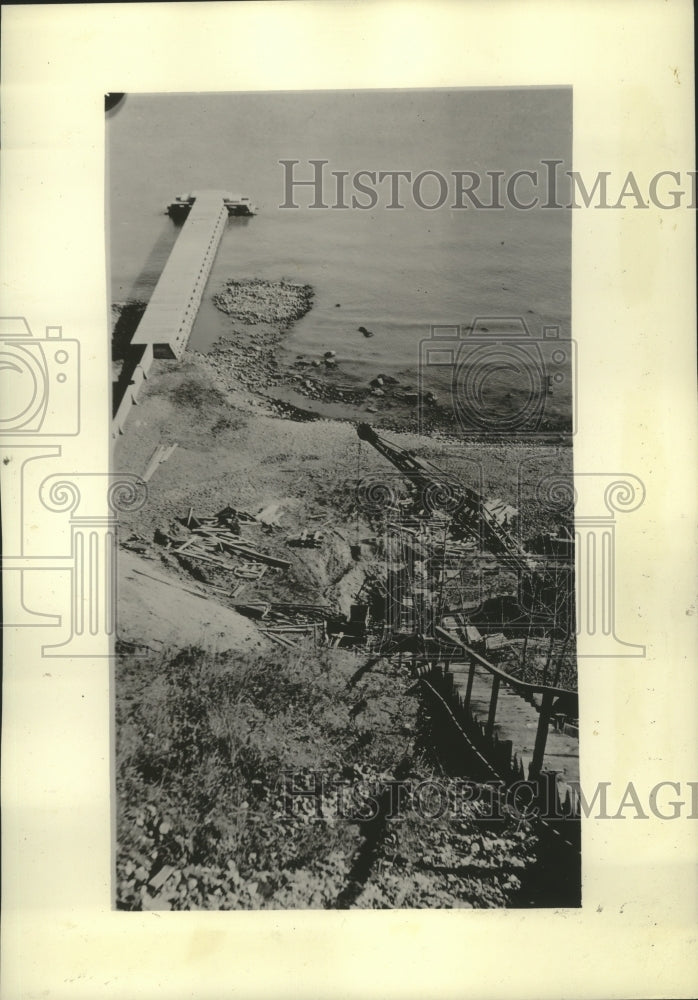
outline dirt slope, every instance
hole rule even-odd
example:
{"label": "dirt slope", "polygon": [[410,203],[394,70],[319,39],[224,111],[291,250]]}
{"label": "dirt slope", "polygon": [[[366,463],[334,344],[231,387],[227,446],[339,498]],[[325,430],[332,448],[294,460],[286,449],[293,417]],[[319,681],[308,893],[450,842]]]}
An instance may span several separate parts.
{"label": "dirt slope", "polygon": [[167,577],[160,566],[153,560],[144,559],[121,548],[118,555],[118,634],[120,640],[155,650],[168,648],[180,649],[192,644],[221,652],[231,649],[249,651],[268,645],[251,622],[231,609],[219,604],[209,596],[195,596],[196,583],[184,584],[173,577]]}

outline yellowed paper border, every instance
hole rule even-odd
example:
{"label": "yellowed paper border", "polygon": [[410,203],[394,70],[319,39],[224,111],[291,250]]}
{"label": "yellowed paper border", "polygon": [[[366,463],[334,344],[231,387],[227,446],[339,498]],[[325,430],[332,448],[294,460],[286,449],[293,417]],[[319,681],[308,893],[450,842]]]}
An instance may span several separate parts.
{"label": "yellowed paper border", "polygon": [[[22,555],[59,561],[28,575],[26,601],[65,621],[72,614],[62,561],[72,549],[76,517],[108,519],[108,330],[104,224],[104,92],[568,85],[574,88],[574,168],[589,177],[601,170],[648,179],[659,170],[693,171],[693,90],[692,9],[688,2],[531,3],[341,3],[162,4],[6,7],[3,12],[2,315],[25,317],[35,337],[53,325],[80,348],[80,419],[78,431],[42,439],[43,450],[61,449],[27,466],[26,495],[18,495],[13,473],[25,453],[15,449],[2,471],[5,544],[24,536]],[[330,996],[617,997],[693,996],[696,984],[696,820],[588,821],[584,829],[584,907],[580,912],[287,913],[125,914],[111,911],[110,833],[109,664],[93,651],[67,659],[41,655],[55,622],[40,627],[6,628],[3,739],[3,997],[326,997]],[[584,347],[579,360],[579,433],[574,447],[577,472],[633,473],[645,483],[646,501],[617,531],[617,621],[648,647],[645,660],[588,660],[582,667],[583,701],[595,707],[582,722],[582,782],[651,787],[659,781],[697,781],[694,552],[696,514],[694,212],[683,210],[580,210],[573,218],[573,335]],[[81,474],[80,511],[47,477]],[[43,487],[50,504],[26,500]]]}

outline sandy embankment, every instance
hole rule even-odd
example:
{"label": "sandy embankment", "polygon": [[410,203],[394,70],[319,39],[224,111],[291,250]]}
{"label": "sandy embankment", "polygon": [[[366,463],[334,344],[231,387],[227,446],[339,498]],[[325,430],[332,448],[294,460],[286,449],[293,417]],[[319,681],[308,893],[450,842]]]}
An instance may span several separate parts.
{"label": "sandy embankment", "polygon": [[118,587],[119,614],[118,621],[118,637],[121,642],[137,647],[146,646],[155,650],[177,650],[190,646],[202,647],[208,650],[222,652],[232,649],[252,650],[267,644],[255,626],[242,615],[212,599],[205,587],[193,580],[187,581],[175,579],[150,559],[143,558],[130,551],[120,549],[118,561],[119,582]]}
{"label": "sandy embankment", "polygon": [[[367,537],[368,525],[346,520],[343,514],[356,482],[358,440],[351,424],[330,421],[302,422],[276,416],[271,405],[235,383],[230,372],[222,380],[208,358],[191,354],[181,363],[157,362],[137,408],[133,410],[115,450],[115,469],[142,475],[157,445],[178,443],[169,460],[158,467],[149,482],[147,502],[140,511],[121,515],[120,539],[142,550],[138,554],[146,571],[171,577],[186,586],[198,584],[208,595],[208,603],[230,604],[229,593],[241,583],[232,573],[206,563],[175,557],[154,541],[155,534],[187,515],[190,508],[200,515],[214,514],[228,505],[255,513],[272,504],[279,504],[279,527],[267,529],[262,525],[246,534],[246,541],[260,551],[291,561],[289,571],[268,568],[260,582],[246,584],[237,598],[242,601],[264,600],[326,604],[346,612],[372,561],[371,545],[363,546],[363,560],[355,561],[350,547]],[[157,648],[168,634],[175,594],[132,572],[132,564],[124,559],[119,565],[120,580],[128,569],[132,577],[119,592],[122,637]],[[304,530],[324,532],[323,544],[317,550],[289,547],[288,538]],[[202,615],[202,607],[177,592],[176,599],[192,623],[186,634],[193,639]],[[138,604],[168,606],[165,616],[145,616]],[[371,456],[371,467],[381,466],[380,456]],[[131,624],[137,621],[141,634],[136,635]],[[238,632],[231,618],[226,624]]]}
{"label": "sandy embankment", "polygon": [[[320,419],[284,404],[276,390],[274,347],[300,307],[310,303],[309,291],[300,285],[301,292],[281,295],[287,309],[273,318],[251,299],[250,322],[235,319],[236,338],[208,356],[187,351],[182,362],[156,361],[141,397],[115,447],[114,470],[143,474],[157,445],[177,444],[176,450],[151,476],[145,508],[120,518],[120,538],[136,548],[141,568],[130,554],[119,562],[121,637],[156,648],[177,635],[176,642],[197,641],[203,634],[247,648],[256,629],[232,611],[230,593],[242,583],[233,573],[208,563],[173,556],[153,537],[193,509],[195,514],[212,515],[228,505],[255,513],[272,504],[279,504],[279,527],[257,526],[246,539],[260,551],[291,561],[289,570],[268,569],[259,582],[245,582],[235,600],[247,602],[262,600],[330,605],[346,613],[367,574],[385,571],[379,559],[375,525],[357,514],[354,498],[358,479],[367,475],[392,478],[398,473],[370,447],[359,443],[354,424],[367,416],[364,405],[353,406],[347,401],[345,421]],[[489,446],[420,438],[411,433],[390,432],[389,438],[455,473],[476,464],[483,473],[487,494],[516,502],[516,470],[521,461],[531,461],[530,449],[517,445]],[[289,538],[304,530],[324,532],[320,548],[291,548]],[[208,595],[203,607],[195,596],[149,579],[143,572],[166,577]],[[549,448],[549,456],[561,472],[571,463],[571,449]]]}

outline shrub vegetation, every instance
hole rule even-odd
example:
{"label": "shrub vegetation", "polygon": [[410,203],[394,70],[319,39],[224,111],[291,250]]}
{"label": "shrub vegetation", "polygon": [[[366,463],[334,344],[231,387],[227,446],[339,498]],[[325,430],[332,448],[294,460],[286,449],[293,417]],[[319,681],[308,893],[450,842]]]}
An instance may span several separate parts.
{"label": "shrub vegetation", "polygon": [[[506,906],[520,885],[519,875],[532,860],[532,832],[510,818],[487,824],[475,804],[440,819],[425,818],[407,806],[399,819],[371,818],[371,803],[385,804],[369,793],[392,779],[422,780],[436,774],[419,736],[419,700],[409,679],[392,662],[380,660],[368,669],[350,653],[306,647],[290,654],[211,654],[198,647],[152,658],[122,657],[117,668],[116,747],[117,815],[117,906],[122,909],[186,909],[456,907]],[[323,798],[289,795],[290,773],[297,788],[313,789],[321,773],[327,786]]]}

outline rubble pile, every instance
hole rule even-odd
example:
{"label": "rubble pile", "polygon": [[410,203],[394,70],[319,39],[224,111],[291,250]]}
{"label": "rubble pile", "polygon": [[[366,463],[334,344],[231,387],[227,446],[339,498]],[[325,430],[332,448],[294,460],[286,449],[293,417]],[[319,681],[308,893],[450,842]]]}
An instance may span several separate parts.
{"label": "rubble pile", "polygon": [[316,645],[322,640],[327,641],[327,620],[337,614],[330,607],[319,605],[297,604],[283,604],[262,602],[234,605],[234,609],[257,623],[263,635],[280,645],[290,648],[296,648],[295,638],[312,637]]}
{"label": "rubble pile", "polygon": [[[269,531],[272,526],[263,518],[264,510],[257,515],[228,506],[215,515],[195,517],[191,508],[186,518],[174,523],[167,531],[157,530],[154,541],[164,545],[173,555],[201,561],[232,572],[237,579],[243,581],[259,581],[268,568],[287,570],[291,562],[258,550],[243,537],[244,526],[255,525],[265,525]],[[237,587],[233,594],[239,593],[241,587]]]}
{"label": "rubble pile", "polygon": [[235,319],[247,324],[264,323],[273,323],[285,327],[297,320],[310,310],[314,293],[311,285],[299,285],[284,281],[272,281],[264,279],[231,279],[226,282],[224,290],[214,295],[213,301],[218,308]]}

